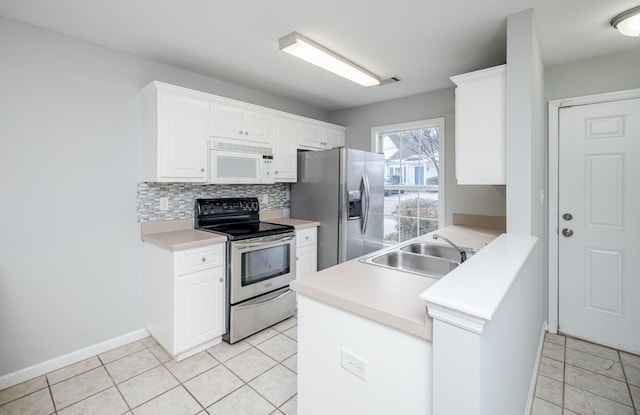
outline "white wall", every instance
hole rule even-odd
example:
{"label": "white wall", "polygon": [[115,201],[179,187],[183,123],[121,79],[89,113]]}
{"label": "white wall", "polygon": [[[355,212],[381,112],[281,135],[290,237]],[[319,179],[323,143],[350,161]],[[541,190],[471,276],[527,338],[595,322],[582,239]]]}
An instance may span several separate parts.
{"label": "white wall", "polygon": [[139,90],[151,80],[160,80],[319,119],[328,119],[324,111],[158,63],[108,49],[31,26],[0,18],[0,54],[2,61],[0,72],[0,192],[0,377],[19,370],[143,328],[142,246],[136,215],[136,186],[142,175],[142,101]]}
{"label": "white wall", "polygon": [[638,68],[640,68],[640,47],[628,51],[582,60],[561,65],[552,66],[545,68],[545,95],[547,100],[566,98],[630,89],[640,88],[640,76],[638,76]]}
{"label": "white wall", "polygon": [[487,323],[481,336],[480,345],[480,390],[482,414],[492,415],[529,414],[524,408],[528,408],[530,395],[537,375],[536,364],[544,330],[543,282],[540,276],[540,264],[543,260],[542,240],[538,240],[521,268],[496,312]]}
{"label": "white wall", "polygon": [[[392,414],[413,415],[430,415],[432,396],[432,344],[428,341],[304,296],[300,295],[298,299],[298,413],[306,415],[349,414],[384,415]],[[341,352],[343,348],[366,362],[366,381],[341,367]]]}
{"label": "white wall", "polygon": [[454,106],[454,88],[450,88],[379,103],[338,111],[330,113],[331,122],[342,125],[347,126],[346,146],[371,152],[371,127],[394,124],[432,118],[445,117],[445,151],[446,155],[445,166],[445,221],[446,225],[452,224],[452,213],[464,213],[499,216],[506,216],[505,186],[458,186],[455,179],[455,129]]}
{"label": "white wall", "polygon": [[428,305],[429,314],[433,317],[433,387],[434,415],[464,414],[469,415],[502,415],[529,414],[525,411],[536,374],[535,368],[544,328],[542,295],[543,286],[539,271],[542,253],[540,241],[536,237],[511,234],[503,234],[422,294]]}
{"label": "white wall", "polygon": [[527,10],[508,17],[507,22],[507,207],[507,231],[520,234],[534,235],[544,239],[545,225],[545,200],[540,203],[540,194],[547,195],[546,176],[547,168],[545,150],[545,139],[544,70],[534,24],[533,10]]}

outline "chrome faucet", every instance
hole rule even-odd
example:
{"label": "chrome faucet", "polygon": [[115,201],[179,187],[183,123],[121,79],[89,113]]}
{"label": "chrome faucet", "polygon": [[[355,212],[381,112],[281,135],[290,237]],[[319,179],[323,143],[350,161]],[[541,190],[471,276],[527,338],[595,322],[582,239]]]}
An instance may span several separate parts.
{"label": "chrome faucet", "polygon": [[447,238],[441,235],[437,234],[433,234],[433,239],[441,239],[445,241],[451,245],[453,247],[460,252],[461,259],[461,263],[462,263],[467,260],[467,255],[465,250],[459,247],[450,240]]}

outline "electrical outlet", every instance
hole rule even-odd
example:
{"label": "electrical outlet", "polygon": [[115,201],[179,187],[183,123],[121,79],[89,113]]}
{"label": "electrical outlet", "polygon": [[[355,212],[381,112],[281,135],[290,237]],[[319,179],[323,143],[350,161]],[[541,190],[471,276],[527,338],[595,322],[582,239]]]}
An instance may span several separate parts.
{"label": "electrical outlet", "polygon": [[167,211],[169,207],[169,198],[167,197],[161,197],[159,203],[159,209],[162,211]]}
{"label": "electrical outlet", "polygon": [[367,380],[367,374],[368,362],[364,358],[360,357],[353,353],[345,349],[341,349],[341,367],[345,369],[365,381]]}
{"label": "electrical outlet", "polygon": [[262,204],[266,204],[269,203],[269,198],[268,194],[264,194],[263,196],[262,194]]}

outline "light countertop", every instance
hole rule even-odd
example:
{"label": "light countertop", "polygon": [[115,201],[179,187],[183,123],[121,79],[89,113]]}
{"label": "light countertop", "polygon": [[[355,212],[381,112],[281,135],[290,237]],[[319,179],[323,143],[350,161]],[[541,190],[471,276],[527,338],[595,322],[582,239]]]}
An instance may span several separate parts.
{"label": "light countertop", "polygon": [[[298,293],[342,309],[428,340],[432,340],[432,320],[427,311],[425,302],[419,295],[440,280],[364,263],[354,259],[295,281],[290,285]],[[432,238],[433,233],[437,233],[450,239],[461,247],[477,249],[481,249],[502,233],[501,229],[470,226],[452,225],[414,239],[436,243],[444,243]]]}
{"label": "light countertop", "polygon": [[162,232],[143,235],[142,238],[145,242],[150,242],[174,251],[200,247],[219,243],[223,243],[228,240],[225,236],[209,232],[200,231],[192,229],[185,229],[166,232]]}
{"label": "light countertop", "polygon": [[[141,235],[143,241],[150,242],[174,251],[199,247],[219,243],[223,243],[227,241],[226,236],[213,233],[193,229],[193,219],[180,219],[176,220],[148,222],[141,224]],[[319,222],[287,218],[281,217],[282,211],[265,211],[265,218],[261,216],[261,220],[274,223],[293,226],[298,230],[320,226]]]}

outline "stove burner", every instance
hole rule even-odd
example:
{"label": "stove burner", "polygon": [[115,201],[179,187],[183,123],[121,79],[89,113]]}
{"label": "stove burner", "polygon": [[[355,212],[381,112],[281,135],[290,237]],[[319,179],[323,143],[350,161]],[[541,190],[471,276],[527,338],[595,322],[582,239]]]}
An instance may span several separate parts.
{"label": "stove burner", "polygon": [[195,203],[195,228],[199,230],[224,234],[231,240],[238,240],[291,232],[295,229],[291,226],[282,225],[259,221],[259,204],[257,198],[221,198],[219,199],[197,199]]}

